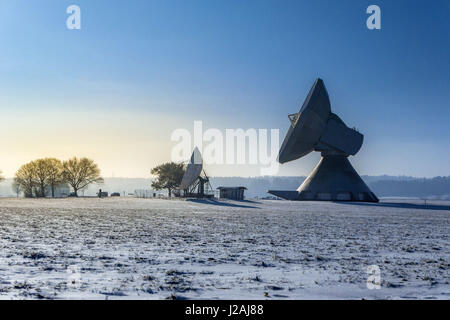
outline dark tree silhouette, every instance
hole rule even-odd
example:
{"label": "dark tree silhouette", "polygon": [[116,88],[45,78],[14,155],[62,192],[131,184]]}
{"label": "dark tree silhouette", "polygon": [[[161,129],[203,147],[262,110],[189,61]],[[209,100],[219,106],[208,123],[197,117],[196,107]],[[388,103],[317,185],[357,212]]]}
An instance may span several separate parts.
{"label": "dark tree silhouette", "polygon": [[152,187],[157,190],[167,189],[170,198],[172,194],[172,190],[178,188],[180,184],[184,174],[184,164],[177,164],[173,162],[168,162],[170,163],[165,163],[156,167],[151,170],[151,174],[157,176],[156,180],[152,182]]}

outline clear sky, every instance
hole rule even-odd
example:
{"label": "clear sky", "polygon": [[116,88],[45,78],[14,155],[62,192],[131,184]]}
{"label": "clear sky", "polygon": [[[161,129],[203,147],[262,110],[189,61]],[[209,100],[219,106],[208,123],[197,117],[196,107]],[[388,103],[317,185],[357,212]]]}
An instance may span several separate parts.
{"label": "clear sky", "polygon": [[[381,174],[423,176],[450,175],[450,2],[446,0],[420,1],[320,1],[206,0],[110,1],[90,0],[54,1],[0,0],[0,111],[0,169],[10,178],[21,164],[38,157],[53,156],[64,159],[73,155],[90,157],[98,162],[105,176],[148,177],[151,167],[170,159],[170,152],[175,143],[170,141],[171,132],[178,127],[192,130],[194,120],[202,120],[205,128],[280,128],[281,140],[289,127],[288,114],[297,112],[316,77],[323,79],[330,95],[333,110],[351,127],[355,126],[366,136],[360,154],[350,160],[361,174],[377,175]],[[317,153],[282,166],[279,175],[307,175],[320,157]],[[215,166],[210,168],[210,175],[256,175],[260,172],[256,166]],[[381,30],[367,30],[365,9],[373,3],[381,7]],[[81,7],[81,30],[68,30],[66,9],[71,3]]]}

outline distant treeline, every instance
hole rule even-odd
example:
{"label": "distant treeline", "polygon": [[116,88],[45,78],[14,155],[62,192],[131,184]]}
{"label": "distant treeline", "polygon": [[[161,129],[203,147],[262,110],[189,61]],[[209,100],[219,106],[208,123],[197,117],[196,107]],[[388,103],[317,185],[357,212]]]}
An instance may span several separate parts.
{"label": "distant treeline", "polygon": [[416,197],[439,196],[437,197],[445,196],[450,197],[450,176],[446,177],[437,177],[429,179],[398,180],[380,180],[369,183],[370,188],[380,197],[394,196],[405,197]]}
{"label": "distant treeline", "polygon": [[[382,197],[431,197],[433,196],[445,198],[450,198],[450,176],[445,177],[425,178],[417,178],[401,176],[387,176],[363,176],[362,178],[377,196]],[[296,190],[300,185],[304,181],[305,177],[253,177],[249,178],[235,177],[213,177],[210,182],[214,187],[221,186],[243,186],[248,188],[246,193],[247,197],[264,197],[268,196],[267,189],[282,190]]]}

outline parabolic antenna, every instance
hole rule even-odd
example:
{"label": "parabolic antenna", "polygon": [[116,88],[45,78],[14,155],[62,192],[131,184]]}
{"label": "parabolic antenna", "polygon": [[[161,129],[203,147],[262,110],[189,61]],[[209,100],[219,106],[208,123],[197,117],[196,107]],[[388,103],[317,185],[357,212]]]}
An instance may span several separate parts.
{"label": "parabolic antenna", "polygon": [[361,148],[363,141],[363,135],[354,129],[349,128],[336,114],[332,113],[328,94],[322,80],[317,78],[298,114],[289,115],[291,124],[279,152],[278,161],[284,163],[298,159],[314,151],[321,151],[322,159],[310,175],[296,191],[285,191],[269,190],[269,193],[288,200],[320,200],[343,201],[357,201],[378,202],[378,198],[373,194],[352,166],[348,160],[348,156],[356,154]]}
{"label": "parabolic antenna", "polygon": [[206,175],[203,169],[203,162],[201,154],[198,148],[195,147],[190,159],[189,163],[187,164],[186,169],[179,187],[179,190],[183,192],[183,197],[209,198],[213,197],[214,194],[210,185],[209,179]]}
{"label": "parabolic antenna", "polygon": [[189,162],[187,165],[186,170],[183,177],[180,185],[180,189],[183,190],[188,189],[189,185],[190,186],[197,180],[201,173],[203,168],[203,163],[202,159],[201,154],[197,147],[196,146],[192,154]]}

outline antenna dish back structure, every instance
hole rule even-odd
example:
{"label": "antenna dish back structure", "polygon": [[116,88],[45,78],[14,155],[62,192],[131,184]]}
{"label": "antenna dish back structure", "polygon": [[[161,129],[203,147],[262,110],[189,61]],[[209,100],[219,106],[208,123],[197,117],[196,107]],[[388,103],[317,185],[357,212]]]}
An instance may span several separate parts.
{"label": "antenna dish back structure", "polygon": [[349,162],[348,156],[356,154],[361,148],[364,136],[354,129],[349,128],[336,114],[332,113],[329,97],[322,79],[317,79],[298,113],[289,115],[291,124],[279,152],[278,161],[283,164],[300,158],[314,151],[321,152],[322,158],[313,171],[296,191],[285,191],[269,190],[268,192],[278,197],[289,200],[317,200],[378,202],[379,200],[364,182]]}
{"label": "antenna dish back structure", "polygon": [[209,179],[203,169],[203,162],[201,154],[198,148],[196,146],[186,167],[186,170],[183,177],[179,187],[180,191],[182,191],[182,195],[185,197],[206,198],[212,198],[214,195],[212,188],[209,182]]}

